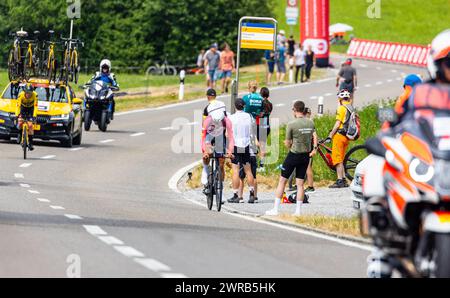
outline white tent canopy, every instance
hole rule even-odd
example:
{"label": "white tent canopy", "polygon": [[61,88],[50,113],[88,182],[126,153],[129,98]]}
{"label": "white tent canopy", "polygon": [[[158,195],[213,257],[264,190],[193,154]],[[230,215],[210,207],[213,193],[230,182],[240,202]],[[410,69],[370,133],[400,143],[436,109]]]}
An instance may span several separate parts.
{"label": "white tent canopy", "polygon": [[329,29],[330,35],[335,33],[344,32],[352,31],[354,30],[352,26],[345,24],[341,23],[337,23],[330,26],[329,25]]}

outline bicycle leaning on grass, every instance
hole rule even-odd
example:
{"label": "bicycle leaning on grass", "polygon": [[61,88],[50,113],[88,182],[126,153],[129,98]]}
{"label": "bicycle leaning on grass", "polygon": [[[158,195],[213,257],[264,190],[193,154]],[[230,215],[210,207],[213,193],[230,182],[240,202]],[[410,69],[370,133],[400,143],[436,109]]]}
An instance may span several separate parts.
{"label": "bicycle leaning on grass", "polygon": [[[351,148],[346,154],[344,160],[344,167],[346,176],[349,180],[353,180],[355,171],[358,164],[367,156],[367,152],[364,145],[358,145]],[[336,168],[333,164],[331,156],[333,150],[329,146],[325,145],[331,142],[330,138],[318,141],[318,148],[317,153],[323,160],[329,169],[336,172]]]}

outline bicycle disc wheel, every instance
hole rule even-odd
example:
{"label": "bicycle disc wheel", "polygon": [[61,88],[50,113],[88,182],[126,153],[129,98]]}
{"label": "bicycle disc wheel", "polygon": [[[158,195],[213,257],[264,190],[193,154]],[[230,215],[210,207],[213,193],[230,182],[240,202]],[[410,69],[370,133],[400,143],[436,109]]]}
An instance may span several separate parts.
{"label": "bicycle disc wheel", "polygon": [[359,145],[350,149],[350,150],[346,155],[344,161],[344,165],[346,177],[350,180],[353,180],[356,168],[359,163],[368,156],[368,154],[364,145]]}
{"label": "bicycle disc wheel", "polygon": [[27,158],[28,140],[27,134],[24,130],[22,137],[22,144],[24,160],[28,159]]}
{"label": "bicycle disc wheel", "polygon": [[10,52],[8,60],[8,76],[10,81],[15,81],[17,78],[17,66],[14,59],[14,50],[11,49]]}
{"label": "bicycle disc wheel", "polygon": [[208,189],[207,202],[207,206],[209,210],[211,210],[213,205],[214,187],[214,167],[210,167],[209,171],[208,180]]}
{"label": "bicycle disc wheel", "polygon": [[217,211],[219,212],[221,211],[222,201],[223,190],[222,173],[219,163],[217,163],[216,168],[215,190],[216,204]]}

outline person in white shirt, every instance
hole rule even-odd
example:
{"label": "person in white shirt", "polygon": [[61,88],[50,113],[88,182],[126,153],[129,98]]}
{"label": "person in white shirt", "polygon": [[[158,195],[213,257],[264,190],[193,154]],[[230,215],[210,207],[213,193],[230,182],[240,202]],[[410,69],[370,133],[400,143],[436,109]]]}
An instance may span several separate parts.
{"label": "person in white shirt", "polygon": [[300,43],[298,48],[295,50],[294,54],[296,69],[295,79],[295,83],[298,83],[298,77],[300,70],[301,72],[301,80],[302,84],[304,82],[303,77],[304,79],[305,67],[305,52],[304,52],[302,44]]}
{"label": "person in white shirt", "polygon": [[232,161],[233,179],[233,188],[234,194],[232,198],[227,201],[230,203],[239,203],[239,192],[240,176],[239,178],[240,166],[242,165],[247,178],[250,192],[250,197],[248,203],[253,204],[255,201],[255,180],[251,168],[251,162],[250,147],[253,141],[256,141],[256,136],[254,132],[256,126],[252,116],[244,111],[245,102],[240,98],[235,100],[236,113],[230,116],[229,118],[232,124],[234,139],[234,158]]}

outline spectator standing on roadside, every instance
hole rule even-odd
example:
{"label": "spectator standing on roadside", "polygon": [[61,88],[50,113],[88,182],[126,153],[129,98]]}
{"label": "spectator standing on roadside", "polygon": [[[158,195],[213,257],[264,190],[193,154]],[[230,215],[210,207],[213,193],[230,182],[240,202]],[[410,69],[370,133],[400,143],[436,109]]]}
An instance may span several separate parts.
{"label": "spectator standing on roadside", "polygon": [[345,188],[349,186],[345,177],[345,172],[344,163],[345,155],[349,145],[349,140],[346,135],[346,130],[345,126],[350,120],[351,111],[355,110],[351,104],[351,96],[349,91],[344,89],[339,92],[338,96],[339,104],[336,115],[336,121],[334,126],[328,137],[329,140],[332,139],[332,160],[333,164],[336,168],[337,176],[337,181],[329,188]]}
{"label": "spectator standing on roadside", "polygon": [[266,50],[265,53],[265,58],[267,65],[267,72],[266,81],[267,85],[271,86],[272,77],[274,73],[275,69],[275,52],[270,50]]}
{"label": "spectator standing on roadside", "polygon": [[[313,193],[315,192],[314,185],[313,163],[313,158],[311,158],[308,166],[306,174],[307,186],[305,190],[305,193]],[[311,109],[309,108],[305,108],[305,116],[307,119],[311,119]],[[312,147],[314,147],[314,144],[312,144]]]}
{"label": "spectator standing on roadside", "polygon": [[295,50],[294,55],[296,68],[295,79],[295,83],[298,83],[298,77],[300,71],[301,73],[301,80],[302,84],[304,80],[305,66],[305,52],[304,52],[302,44],[300,43],[298,48]]}
{"label": "spectator standing on roadside", "polygon": [[292,34],[288,40],[287,39],[288,49],[288,56],[290,57],[294,57],[295,47],[295,43],[296,45],[294,38]]}
{"label": "spectator standing on roadside", "polygon": [[205,51],[206,50],[202,49],[199,54],[197,58],[197,66],[200,70],[204,70],[204,61]]}
{"label": "spectator standing on roadside", "polygon": [[218,70],[220,62],[220,54],[218,51],[217,46],[218,45],[214,44],[210,47],[210,49],[205,55],[205,60],[204,64],[205,66],[205,70],[207,67],[208,71],[208,88],[214,89],[215,87],[215,82],[217,78],[217,74],[216,73]]}
{"label": "spectator standing on roadside", "polygon": [[226,42],[223,47],[223,51],[220,55],[220,64],[219,68],[221,69],[222,73],[222,93],[228,93],[229,89],[229,86],[231,82],[232,73],[234,72],[235,68],[234,52],[233,52],[230,47]]}
{"label": "spectator standing on roadside", "polygon": [[287,40],[286,39],[285,32],[284,30],[280,30],[278,36],[277,34],[277,39],[278,45],[285,44]]}
{"label": "spectator standing on roadside", "polygon": [[357,86],[357,77],[356,70],[352,65],[352,59],[348,58],[343,65],[340,70],[337,77],[336,86],[337,87],[341,90],[345,89],[349,91],[351,95],[351,99],[353,100],[353,94]]}
{"label": "spectator standing on roadside", "polygon": [[287,56],[285,43],[281,43],[278,47],[276,55],[277,73],[277,79],[278,85],[279,85],[283,84],[286,72],[286,56]]}
{"label": "spectator standing on roadside", "polygon": [[234,158],[232,159],[233,181],[233,191],[234,193],[232,198],[227,201],[230,203],[240,203],[239,195],[240,181],[241,183],[240,174],[240,167],[242,167],[246,175],[250,191],[250,197],[248,203],[253,204],[255,201],[255,181],[251,166],[251,157],[250,148],[253,141],[256,137],[254,133],[254,120],[250,114],[244,112],[245,101],[240,98],[238,98],[235,102],[236,113],[229,117],[232,123],[234,139]]}
{"label": "spectator standing on roadside", "polygon": [[258,171],[262,172],[266,169],[264,169],[267,144],[268,137],[270,133],[270,116],[273,110],[273,105],[270,100],[270,91],[266,86],[260,89],[260,94],[263,99],[263,107],[259,123],[259,126],[257,126],[257,139],[259,143],[260,153],[260,161]]}
{"label": "spectator standing on roadside", "polygon": [[[317,136],[314,124],[312,120],[305,118],[304,112],[305,110],[305,104],[301,100],[294,103],[293,111],[295,119],[288,124],[286,130],[286,137],[285,144],[288,149],[289,147],[289,152],[282,166],[282,172],[275,195],[275,201],[273,209],[266,211],[265,215],[274,216],[278,215],[278,211],[285,188],[289,178],[294,171],[296,172],[297,196],[296,210],[294,214],[296,216],[300,216],[300,211],[304,198],[304,191],[303,187],[307,169],[310,158],[316,154],[317,146]],[[311,148],[312,142],[314,146]]]}
{"label": "spectator standing on roadside", "polygon": [[311,71],[315,63],[315,55],[312,49],[312,47],[313,46],[309,45],[307,50],[305,53],[305,66],[306,82],[310,81],[311,73]]}

